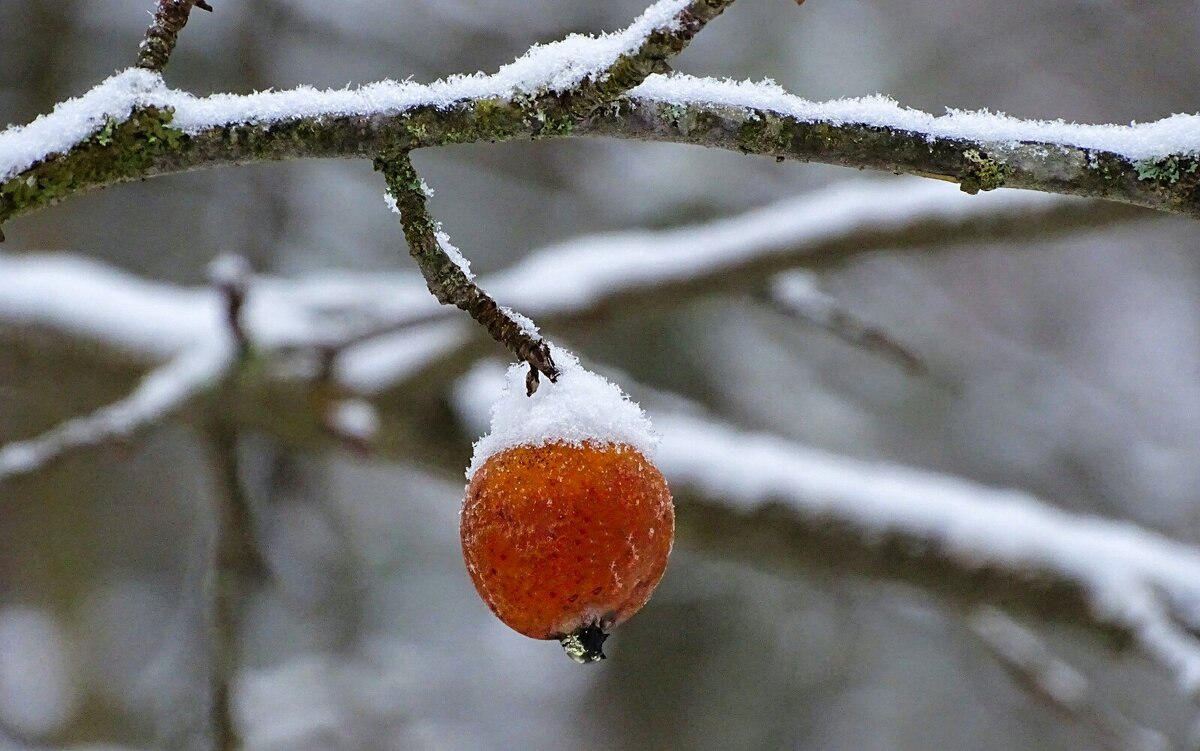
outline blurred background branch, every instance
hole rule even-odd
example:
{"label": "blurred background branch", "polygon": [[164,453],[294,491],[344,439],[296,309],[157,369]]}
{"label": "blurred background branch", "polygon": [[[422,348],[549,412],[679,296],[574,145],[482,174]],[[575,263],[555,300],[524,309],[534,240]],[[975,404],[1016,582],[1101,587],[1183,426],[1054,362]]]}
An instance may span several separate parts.
{"label": "blurred background branch", "polygon": [[[1200,558],[1146,532],[1105,529],[1098,519],[1053,514],[1034,499],[966,486],[958,480],[865,465],[839,467],[839,461],[720,428],[713,419],[690,420],[663,413],[657,421],[667,438],[659,463],[678,492],[696,492],[701,497],[680,502],[681,545],[707,554],[744,560],[778,573],[814,568],[913,585],[959,604],[999,606],[1045,622],[1068,622],[1120,646],[1133,642],[1174,672],[1189,691],[1200,676],[1200,643],[1187,630],[1200,630],[1200,621],[1175,605],[1200,599]],[[774,220],[778,207],[724,222],[727,226],[672,231],[682,237],[706,237],[707,244],[615,234],[537,253],[499,278],[496,286],[535,310],[545,307],[555,324],[584,319],[615,297],[650,300],[716,272],[768,273],[783,256],[801,264],[822,249],[876,233],[879,246],[897,246],[906,235],[941,225],[965,199],[946,187],[907,194],[909,215],[900,216],[895,201],[863,200],[856,215],[849,190],[840,206],[843,216],[816,230],[812,221],[797,221],[791,232]],[[236,430],[254,430],[308,450],[336,447],[321,368],[298,366],[331,346],[323,331],[350,330],[356,347],[371,347],[359,326],[378,314],[371,290],[338,280],[306,310],[305,281],[247,280],[238,331],[249,337],[251,353],[197,414],[223,426],[213,434],[225,501],[219,533],[223,551],[255,549],[236,542],[253,538],[238,483]],[[380,458],[419,460],[452,476],[462,459],[453,448],[481,429],[479,413],[467,412],[468,427],[430,431],[428,406],[448,399],[449,381],[476,357],[463,329],[430,322],[397,330],[394,319],[379,332],[400,363],[368,364],[370,387],[355,393],[353,376],[334,386],[373,409],[365,446]],[[78,338],[104,308],[110,338],[92,338],[96,348],[151,340],[156,324],[144,322],[138,312],[173,297],[177,316],[190,308],[198,318],[181,327],[183,333],[204,329],[205,307],[185,304],[197,293],[172,287],[131,289],[131,281],[114,277],[110,289],[93,288],[94,309],[76,300],[68,317],[51,295],[39,295],[34,287],[96,285],[95,269],[47,260],[10,261],[13,284],[0,292],[25,298],[7,305],[26,326]],[[1124,578],[1141,592],[1143,605],[1131,611],[1111,607],[1110,581]],[[981,203],[969,201],[973,221],[958,226],[960,242],[997,217],[979,217]],[[1022,202],[1026,218],[1061,209],[1061,198]],[[241,575],[247,555],[221,553],[221,576]],[[426,298],[412,298],[412,314],[428,322]],[[354,372],[354,350],[343,353],[342,373]],[[209,336],[230,339],[228,316]],[[998,196],[992,209],[1001,216],[1013,203]],[[466,403],[475,404],[497,389],[491,383]],[[839,488],[824,477],[861,477]],[[1173,567],[1145,566],[1157,558],[1174,559]],[[863,198],[880,199],[880,189],[862,187]],[[791,203],[786,213],[803,217],[803,204]],[[179,393],[195,391],[185,372]],[[638,264],[652,254],[670,263]],[[558,296],[541,296],[554,278]],[[218,301],[229,297],[228,288],[217,286]],[[161,409],[153,420],[168,420],[172,413]],[[882,216],[870,215],[877,205],[889,206]],[[172,347],[159,335],[154,348]],[[429,339],[420,333],[442,325]],[[186,351],[186,337],[173,346]],[[69,282],[72,270],[85,278]]]}

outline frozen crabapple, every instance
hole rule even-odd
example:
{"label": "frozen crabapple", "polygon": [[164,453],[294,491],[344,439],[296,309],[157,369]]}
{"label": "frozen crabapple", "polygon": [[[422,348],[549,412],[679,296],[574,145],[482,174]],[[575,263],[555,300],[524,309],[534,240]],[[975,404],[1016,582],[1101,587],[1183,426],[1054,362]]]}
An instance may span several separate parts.
{"label": "frozen crabapple", "polygon": [[671,498],[664,478],[635,448],[620,444],[552,444],[513,447],[490,457],[472,478],[467,490],[461,521],[463,552],[473,583],[486,604],[508,627],[535,639],[559,639],[572,657],[584,662],[602,658],[601,646],[609,631],[638,611],[647,601],[664,573],[673,538],[674,516]]}
{"label": "frozen crabapple", "polygon": [[526,398],[520,367],[510,368],[508,389],[492,410],[492,431],[476,444],[460,524],[463,553],[469,575],[481,598],[502,622],[531,639],[558,639],[571,657],[581,663],[603,659],[602,646],[610,631],[644,606],[663,575],[673,541],[674,509],[666,481],[645,455],[654,445],[654,435],[642,410],[608,381],[583,369],[569,353],[554,352],[563,372],[557,384]]}

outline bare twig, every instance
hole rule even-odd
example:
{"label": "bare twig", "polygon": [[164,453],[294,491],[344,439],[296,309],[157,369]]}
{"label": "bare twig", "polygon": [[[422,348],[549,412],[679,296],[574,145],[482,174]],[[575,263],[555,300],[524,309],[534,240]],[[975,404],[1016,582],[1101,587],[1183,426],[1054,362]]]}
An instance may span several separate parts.
{"label": "bare twig", "polygon": [[[395,199],[404,233],[411,253],[425,277],[430,291],[440,303],[455,306],[468,313],[483,326],[494,339],[503,344],[520,360],[529,363],[532,373],[540,372],[553,381],[557,380],[559,372],[552,359],[548,345],[532,329],[528,321],[501,306],[477,285],[460,264],[447,253],[439,223],[428,213],[426,191],[423,181],[417,173],[407,152],[400,152],[375,159],[375,168],[383,173],[391,196]],[[536,389],[537,375],[530,375],[529,393]]]}
{"label": "bare twig", "polygon": [[[232,688],[237,674],[243,604],[248,592],[267,577],[267,565],[258,545],[252,511],[242,483],[238,428],[235,422],[218,415],[209,418],[208,437],[217,489],[215,515],[215,548],[212,563],[212,610],[211,723],[216,751],[233,751],[240,747],[234,715]],[[243,318],[251,273],[249,265],[241,256],[230,254],[217,258],[209,267],[210,281],[223,298],[227,332],[236,349],[236,367],[231,372],[234,377],[223,379],[219,386],[223,399],[236,399],[237,375],[251,353],[251,343]]]}
{"label": "bare twig", "polygon": [[226,254],[217,258],[208,267],[209,280],[224,300],[225,323],[230,334],[235,343],[239,359],[243,359],[250,353],[251,343],[242,318],[245,303],[252,272],[248,262],[241,256],[234,254]]}
{"label": "bare twig", "polygon": [[974,610],[965,620],[969,631],[1029,695],[1093,731],[1104,748],[1120,751],[1135,749],[1166,751],[1174,746],[1162,733],[1140,725],[1116,709],[1105,705],[1085,675],[1060,657],[1036,634],[994,606],[984,606]]}
{"label": "bare twig", "polygon": [[158,0],[152,23],[148,28],[140,45],[137,61],[137,67],[160,72],[165,68],[175,47],[178,35],[186,24],[193,6],[210,12],[214,9],[204,0]]}
{"label": "bare twig", "polygon": [[885,357],[896,363],[910,375],[920,375],[926,373],[926,367],[916,355],[881,328],[863,320],[818,287],[815,275],[810,272],[791,271],[777,275],[770,283],[767,299],[774,307],[806,323],[818,327],[850,345]]}

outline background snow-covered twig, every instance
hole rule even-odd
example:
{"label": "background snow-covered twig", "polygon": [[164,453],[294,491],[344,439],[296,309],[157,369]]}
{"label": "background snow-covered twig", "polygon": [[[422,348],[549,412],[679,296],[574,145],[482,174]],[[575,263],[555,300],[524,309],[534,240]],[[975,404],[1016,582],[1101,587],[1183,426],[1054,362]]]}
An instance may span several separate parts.
{"label": "background snow-covered twig", "polygon": [[[1128,633],[1146,653],[1172,672],[1183,690],[1194,695],[1200,688],[1200,552],[1127,523],[1063,512],[1022,491],[988,488],[966,480],[911,468],[862,461],[808,448],[774,436],[744,432],[707,418],[681,414],[654,415],[654,426],[663,438],[653,458],[677,493],[697,493],[723,509],[724,533],[735,538],[735,520],[768,512],[765,528],[787,538],[792,530],[815,524],[840,527],[848,542],[867,551],[893,537],[902,547],[929,552],[952,563],[948,579],[971,580],[972,572],[992,569],[1017,582],[1027,580],[1034,591],[1038,579],[1071,583],[1083,589],[1086,611],[1073,613],[1077,622],[1093,621]],[[482,408],[501,390],[502,372],[488,363],[470,372],[457,390],[459,408],[469,426],[480,431],[487,421]],[[890,577],[929,587],[926,569],[900,564]],[[968,585],[958,598],[985,602],[995,594],[982,585],[973,593]],[[687,540],[689,505],[685,500],[680,509],[681,539]],[[722,541],[708,537],[705,549],[719,553]],[[1037,614],[1039,596],[1021,610]],[[957,583],[945,581],[931,585],[934,592]],[[770,556],[766,546],[757,555]]]}
{"label": "background snow-covered twig", "polygon": [[214,343],[186,350],[164,365],[148,374],[128,397],[102,408],[91,414],[71,419],[33,439],[12,442],[0,447],[0,481],[33,472],[71,451],[134,438],[142,431],[165,422],[200,392],[220,380],[234,362],[232,347]]}

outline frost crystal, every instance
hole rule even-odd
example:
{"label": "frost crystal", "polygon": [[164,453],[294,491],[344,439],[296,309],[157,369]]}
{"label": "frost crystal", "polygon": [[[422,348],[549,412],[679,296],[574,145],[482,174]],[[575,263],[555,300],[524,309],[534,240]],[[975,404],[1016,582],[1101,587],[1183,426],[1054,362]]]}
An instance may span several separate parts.
{"label": "frost crystal", "polygon": [[509,367],[503,392],[491,409],[491,427],[489,433],[475,443],[473,457],[466,474],[469,480],[488,458],[501,451],[520,445],[535,446],[558,442],[576,445],[586,442],[628,444],[650,459],[659,440],[643,410],[616,386],[604,378],[584,368],[573,354],[554,346],[551,354],[562,372],[556,384],[545,383],[533,396],[526,396],[525,378],[528,366],[521,362]]}
{"label": "frost crystal", "polygon": [[441,229],[439,223],[438,228],[435,234],[436,239],[441,249],[464,274],[469,281],[475,278],[470,266],[470,262],[450,240],[448,235]]}

